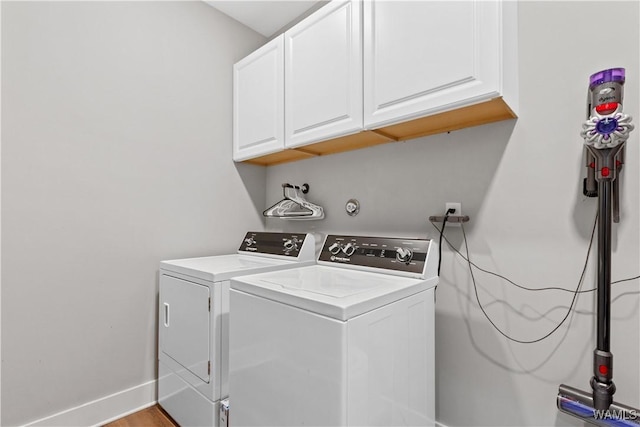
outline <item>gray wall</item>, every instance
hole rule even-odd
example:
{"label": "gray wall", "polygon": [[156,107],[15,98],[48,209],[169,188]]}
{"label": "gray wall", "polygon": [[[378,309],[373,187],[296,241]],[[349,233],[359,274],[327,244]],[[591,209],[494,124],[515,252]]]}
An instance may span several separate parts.
{"label": "gray wall", "polygon": [[232,64],[262,44],[266,39],[201,2],[2,2],[2,426],[22,424],[155,379],[156,371],[157,268],[159,260],[236,251],[240,236],[249,228],[263,229],[261,210],[265,203],[265,169],[232,163],[231,157]]}
{"label": "gray wall", "polygon": [[[507,276],[518,283],[535,288],[554,286],[575,288],[582,269],[597,203],[581,195],[582,153],[581,124],[584,119],[586,92],[590,73],[617,66],[627,67],[626,111],[640,120],[639,103],[639,2],[521,2],[519,7],[520,119],[429,137],[271,167],[267,171],[267,206],[281,199],[281,182],[310,183],[309,200],[325,207],[325,221],[292,223],[267,219],[267,228],[326,232],[438,237],[427,217],[443,213],[445,202],[462,202],[463,212],[472,218],[466,228],[473,261],[483,267]],[[594,344],[594,295],[582,294],[571,320],[548,339],[536,344],[511,343],[494,330],[478,308],[466,264],[445,245],[437,297],[436,349],[438,421],[450,426],[516,426],[583,425],[572,418],[557,414],[555,398],[560,382],[588,390]],[[504,332],[524,341],[544,336],[563,318],[571,301],[571,294],[560,292],[525,292],[489,275],[476,272],[479,296],[488,314]],[[638,408],[640,396],[639,294],[637,280],[613,286],[612,347],[615,359],[616,400]],[[623,172],[622,222],[614,227],[613,279],[623,279],[640,273],[639,129],[629,138],[627,167]],[[609,31],[596,30],[593,25],[605,10],[615,17],[615,26]],[[361,214],[348,218],[343,205],[353,196],[361,202]],[[458,250],[463,248],[461,229],[447,226],[447,235]],[[592,288],[595,281],[595,259],[592,255],[584,288]]]}

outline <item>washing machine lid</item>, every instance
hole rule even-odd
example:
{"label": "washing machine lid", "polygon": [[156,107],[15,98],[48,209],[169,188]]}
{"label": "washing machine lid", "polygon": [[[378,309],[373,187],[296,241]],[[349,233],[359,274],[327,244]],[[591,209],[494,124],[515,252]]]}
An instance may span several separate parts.
{"label": "washing machine lid", "polygon": [[327,266],[315,265],[282,271],[236,277],[231,280],[231,288],[343,321],[435,286],[438,282],[435,278],[426,280],[401,277],[392,275],[350,270]]}
{"label": "washing machine lid", "polygon": [[288,260],[269,258],[238,254],[224,255],[163,261],[160,264],[160,269],[165,272],[169,272],[178,273],[208,281],[216,282],[227,280],[234,276],[246,274],[260,273],[312,264],[313,261],[300,262]]}

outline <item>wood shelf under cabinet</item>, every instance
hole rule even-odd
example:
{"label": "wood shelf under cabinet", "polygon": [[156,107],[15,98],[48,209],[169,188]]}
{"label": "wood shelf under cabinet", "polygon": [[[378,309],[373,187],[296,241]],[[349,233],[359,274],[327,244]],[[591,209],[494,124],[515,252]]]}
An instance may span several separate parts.
{"label": "wood shelf under cabinet", "polygon": [[359,149],[376,145],[396,141],[392,138],[374,131],[363,131],[358,133],[340,137],[320,142],[286,150],[251,159],[244,161],[247,163],[268,166],[275,165],[320,156]]}
{"label": "wood shelf under cabinet", "polygon": [[518,118],[515,114],[504,101],[501,97],[490,100],[458,109],[416,119],[401,123],[380,128],[378,131],[395,139],[401,141],[447,132],[509,119]]}
{"label": "wood shelf under cabinet", "polygon": [[342,152],[349,151],[391,142],[403,141],[425,136],[511,119],[518,118],[504,101],[501,96],[491,100],[457,109],[407,121],[373,130],[369,130],[296,148],[290,149],[251,159],[244,161],[247,163],[265,166],[274,165]]}

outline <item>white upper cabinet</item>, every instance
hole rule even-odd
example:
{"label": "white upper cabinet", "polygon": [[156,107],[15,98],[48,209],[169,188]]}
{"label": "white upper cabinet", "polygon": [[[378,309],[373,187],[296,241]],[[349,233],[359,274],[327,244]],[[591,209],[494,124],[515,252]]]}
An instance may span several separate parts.
{"label": "white upper cabinet", "polygon": [[507,99],[516,89],[515,75],[517,40],[517,19],[515,5],[511,7],[508,1],[469,0],[465,1],[365,1],[364,6],[364,128],[372,129],[470,105],[500,97],[514,109],[517,102],[514,98]]}
{"label": "white upper cabinet", "polygon": [[518,98],[517,35],[517,2],[510,0],[351,0],[333,0],[234,66],[234,160],[269,165],[361,148],[382,143],[411,139],[517,117]]}
{"label": "white upper cabinet", "polygon": [[281,35],[249,55],[234,65],[233,96],[234,105],[233,110],[233,158],[236,162],[284,150],[284,57],[283,44],[284,36]]}
{"label": "white upper cabinet", "polygon": [[362,85],[362,42],[361,11],[362,3],[358,1],[340,1],[334,0],[289,30],[285,32],[285,147],[292,148],[361,131],[363,126]]}

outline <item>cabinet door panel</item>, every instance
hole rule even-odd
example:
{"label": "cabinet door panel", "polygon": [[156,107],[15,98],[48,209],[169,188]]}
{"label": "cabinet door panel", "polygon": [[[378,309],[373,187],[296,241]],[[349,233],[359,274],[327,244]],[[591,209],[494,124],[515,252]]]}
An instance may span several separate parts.
{"label": "cabinet door panel", "polygon": [[459,1],[423,2],[380,1],[364,3],[364,43],[365,127],[370,128],[410,119],[495,97],[499,89],[500,66],[499,31],[499,3],[487,1]]}
{"label": "cabinet door panel", "polygon": [[285,33],[285,146],[294,147],[362,130],[362,83],[361,2],[348,2],[336,1],[329,4]]}
{"label": "cabinet door panel", "polygon": [[233,152],[234,160],[238,161],[278,151],[284,149],[284,126],[283,122],[284,106],[284,71],[283,38],[281,35],[234,65],[234,101]]}
{"label": "cabinet door panel", "polygon": [[209,349],[210,336],[209,299],[209,288],[205,286],[166,275],[161,275],[160,282],[160,327],[161,351],[205,382],[209,382],[209,364],[210,360]]}

